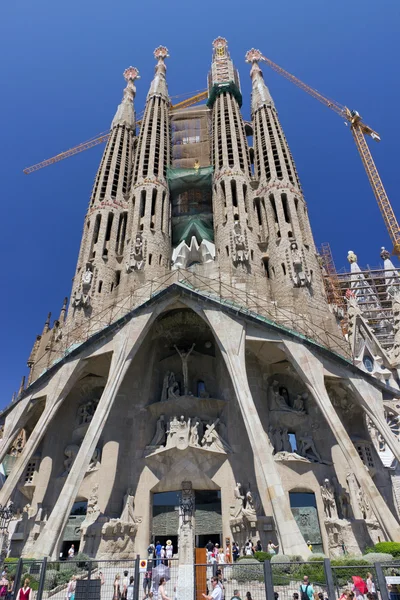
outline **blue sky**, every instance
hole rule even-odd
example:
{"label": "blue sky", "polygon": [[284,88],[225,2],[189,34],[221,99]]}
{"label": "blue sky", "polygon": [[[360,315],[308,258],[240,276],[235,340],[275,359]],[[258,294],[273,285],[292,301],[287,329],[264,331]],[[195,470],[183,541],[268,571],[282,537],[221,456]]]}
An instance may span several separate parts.
{"label": "blue sky", "polygon": [[[248,119],[250,92],[249,67],[244,61],[245,52],[253,46],[321,92],[357,110],[382,137],[382,143],[373,145],[373,154],[394,209],[398,212],[398,158],[399,120],[398,116],[400,37],[400,5],[398,0],[351,0],[308,0],[198,1],[186,0],[131,2],[124,0],[71,0],[64,2],[45,0],[14,0],[2,3],[0,15],[0,64],[2,132],[0,144],[0,176],[2,195],[2,233],[0,243],[2,262],[0,393],[0,407],[8,403],[22,376],[36,334],[41,332],[48,310],[57,318],[64,296],[69,295],[89,196],[102,151],[100,146],[26,177],[21,170],[108,129],[125,84],[121,72],[131,64],[138,67],[142,77],[137,83],[136,109],[142,109],[155,64],[151,52],[161,43],[170,50],[167,79],[171,96],[205,88],[213,38],[222,35],[228,39],[231,55],[240,72],[244,99],[243,114]],[[273,96],[301,178],[317,245],[329,240],[338,269],[345,265],[348,248],[357,252],[360,265],[379,265],[379,247],[391,245],[350,133],[338,116],[265,67],[264,74]]]}

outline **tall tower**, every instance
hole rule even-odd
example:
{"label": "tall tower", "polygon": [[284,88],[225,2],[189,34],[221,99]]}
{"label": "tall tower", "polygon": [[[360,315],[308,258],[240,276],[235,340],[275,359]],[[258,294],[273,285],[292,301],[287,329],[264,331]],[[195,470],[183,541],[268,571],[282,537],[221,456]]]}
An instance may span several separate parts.
{"label": "tall tower", "polygon": [[128,198],[131,182],[136,122],[133,102],[136,92],[135,81],[139,76],[138,70],[130,66],[123,74],[127,84],[123,94],[123,98],[112,121],[110,134],[95,181],[89,206],[85,221],[79,256],[72,291],[68,320],[78,320],[98,311],[109,298],[110,293],[117,289],[120,284],[123,267],[122,263],[127,233],[128,209]]}
{"label": "tall tower", "polygon": [[277,114],[275,106],[264,80],[263,75],[258,63],[263,57],[258,50],[253,49],[246,53],[246,61],[251,63],[252,95],[251,107],[254,136],[254,170],[258,185],[254,193],[254,204],[256,209],[258,237],[260,242],[266,244],[267,254],[265,261],[273,298],[280,307],[293,307],[299,301],[303,304],[303,308],[297,304],[297,310],[308,312],[312,305],[322,304],[327,309],[322,278],[305,202],[294,162]]}
{"label": "tall tower", "polygon": [[166,69],[165,60],[168,56],[168,49],[160,45],[154,52],[157,63],[154,77],[147,96],[144,116],[141,127],[134,165],[131,211],[129,226],[130,247],[126,249],[126,268],[130,278],[134,277],[140,282],[164,273],[170,265],[171,252],[169,191],[166,176],[170,160],[169,98],[166,80]]}
{"label": "tall tower", "polygon": [[239,77],[228,52],[227,41],[219,36],[213,43],[214,50],[211,69],[209,76],[209,96],[208,105],[212,110],[212,144],[211,157],[214,168],[213,199],[214,227],[216,250],[216,257],[219,263],[221,275],[231,273],[234,278],[246,277],[249,281],[248,275],[263,275],[262,255],[254,226],[255,215],[252,202],[251,171],[249,152],[243,119],[240,110],[242,100]]}

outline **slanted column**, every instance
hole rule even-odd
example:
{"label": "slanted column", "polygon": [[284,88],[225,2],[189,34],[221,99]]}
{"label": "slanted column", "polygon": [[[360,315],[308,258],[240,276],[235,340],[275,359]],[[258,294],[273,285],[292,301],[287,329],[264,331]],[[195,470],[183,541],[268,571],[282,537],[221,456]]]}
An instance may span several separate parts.
{"label": "slanted column", "polygon": [[135,318],[122,330],[116,336],[114,340],[115,345],[110,367],[107,383],[83,441],[62,490],[43,531],[39,537],[34,549],[34,557],[39,557],[56,555],[59,539],[64,529],[74,502],[84,477],[89,467],[90,461],[113,405],[121,384],[130,365],[147,331],[147,327],[158,312],[154,310],[153,314],[147,312]]}
{"label": "slanted column", "polygon": [[282,347],[288,358],[311,393],[327,422],[351,470],[355,476],[363,491],[369,498],[371,507],[387,539],[400,542],[400,528],[399,524],[389,509],[379,492],[373,480],[365,468],[344,426],[334,408],[325,387],[323,364],[307,347],[297,342],[283,340]]}
{"label": "slanted column", "polygon": [[35,452],[49,426],[66,396],[67,396],[78,379],[84,368],[86,361],[77,359],[63,365],[50,383],[46,394],[47,396],[45,408],[31,434],[21,454],[18,458],[10,474],[0,492],[0,504],[6,505],[24,473],[28,463]]}
{"label": "slanted column", "polygon": [[367,381],[356,376],[348,378],[351,389],[353,390],[360,405],[366,414],[374,424],[384,439],[397,461],[400,461],[400,445],[398,440],[391,430],[384,416],[384,409],[382,395],[381,391]]}
{"label": "slanted column", "polygon": [[244,324],[216,310],[204,310],[205,315],[213,331],[231,378],[253,453],[254,461],[254,468],[261,500],[266,514],[273,514],[281,552],[287,554],[298,554],[305,557],[309,555],[309,551],[291,511],[288,495],[283,488],[273,456],[273,449],[259,416],[252,396],[247,377],[245,359],[245,344],[246,334]]}

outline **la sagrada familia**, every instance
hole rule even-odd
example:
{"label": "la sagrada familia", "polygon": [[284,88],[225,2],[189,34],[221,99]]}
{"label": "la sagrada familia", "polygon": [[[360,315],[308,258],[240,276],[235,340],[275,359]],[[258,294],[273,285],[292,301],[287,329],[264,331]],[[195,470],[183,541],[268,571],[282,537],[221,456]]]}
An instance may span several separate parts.
{"label": "la sagrada familia", "polygon": [[242,119],[240,79],[223,38],[214,40],[207,104],[182,108],[171,107],[166,78],[167,48],[157,47],[155,74],[148,93],[143,119],[137,124],[134,103],[138,70],[130,66],[124,74],[127,84],[113,121],[88,207],[68,310],[66,299],[59,318],[52,325],[49,318],[35,342],[28,363],[30,373],[27,385],[1,415],[1,458],[7,476],[0,493],[0,505],[13,501],[17,513],[10,530],[10,556],[58,557],[71,543],[92,557],[123,558],[144,555],[151,540],[171,538],[182,565],[193,563],[196,550],[212,539],[224,546],[247,539],[278,542],[280,553],[308,557],[307,541],[324,554],[360,553],[378,540],[400,540],[400,475],[398,353],[389,358],[351,297],[351,327],[344,337],[337,314],[328,303],[306,206],[293,158],[260,66],[261,54],[252,48],[246,55],[252,81],[251,122]]}

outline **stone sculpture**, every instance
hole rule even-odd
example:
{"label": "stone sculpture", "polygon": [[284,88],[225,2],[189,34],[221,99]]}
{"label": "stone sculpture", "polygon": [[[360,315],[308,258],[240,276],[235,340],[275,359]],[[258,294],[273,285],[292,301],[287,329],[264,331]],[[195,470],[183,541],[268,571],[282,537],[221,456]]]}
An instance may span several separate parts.
{"label": "stone sculpture", "polygon": [[234,263],[244,263],[248,262],[249,258],[249,252],[248,252],[246,235],[242,232],[241,225],[237,222],[234,226],[233,233],[231,238],[232,254],[232,259]]}
{"label": "stone sculpture", "polygon": [[290,245],[290,260],[293,271],[292,277],[295,287],[311,287],[312,275],[308,276],[305,272],[303,266],[303,259],[297,243],[294,239]]}
{"label": "stone sculpture", "polygon": [[176,416],[171,419],[170,419],[168,428],[167,433],[166,448],[169,448],[176,447],[178,428],[179,430],[179,422]]}
{"label": "stone sculpture", "polygon": [[184,387],[184,395],[189,395],[189,383],[188,364],[188,360],[190,355],[195,347],[195,343],[193,343],[191,347],[188,351],[179,350],[175,344],[174,347],[180,356],[182,363],[183,383]]}
{"label": "stone sculpture", "polygon": [[134,270],[142,270],[144,267],[145,257],[145,253],[144,248],[145,246],[142,234],[137,232],[132,250],[130,254],[129,261],[126,265],[126,270],[128,273]]}
{"label": "stone sculpture", "polygon": [[82,307],[86,308],[90,306],[90,298],[89,294],[82,293],[78,291],[75,291],[72,298],[72,304],[75,308],[79,308]]}
{"label": "stone sculpture", "polygon": [[199,428],[200,422],[197,418],[193,420],[193,423],[190,430],[190,445],[195,446],[199,446]]}
{"label": "stone sculpture", "polygon": [[100,462],[100,457],[101,453],[99,448],[96,448],[92,457],[91,461],[89,465],[88,472],[92,472],[96,470],[99,466]]}
{"label": "stone sculpture", "polygon": [[21,429],[16,438],[11,446],[11,447],[9,452],[10,456],[17,457],[21,454],[25,446],[27,439],[26,433],[25,429]]}
{"label": "stone sculpture", "polygon": [[323,463],[321,457],[316,449],[312,436],[306,433],[301,437],[299,439],[299,454],[313,462],[318,462]]}
{"label": "stone sculpture", "polygon": [[321,487],[321,494],[324,506],[325,518],[330,519],[337,519],[338,517],[337,508],[335,498],[334,489],[327,477]]}
{"label": "stone sculpture", "polygon": [[126,493],[124,497],[123,504],[123,508],[120,519],[123,522],[129,523],[134,522],[134,496],[131,489],[129,488]]}
{"label": "stone sculpture", "polygon": [[166,429],[165,416],[161,415],[159,419],[157,421],[155,434],[150,444],[150,446],[161,446],[165,445],[166,441]]}
{"label": "stone sculpture", "polygon": [[88,424],[92,419],[94,415],[96,409],[100,399],[92,399],[79,406],[77,415],[78,421],[78,425]]}
{"label": "stone sculpture", "polygon": [[293,452],[293,450],[290,441],[289,434],[287,429],[283,429],[282,432],[282,448],[284,452],[288,452],[289,453]]}
{"label": "stone sculpture", "polygon": [[91,268],[91,264],[86,267],[86,269],[82,276],[82,281],[83,287],[90,287],[92,280],[93,276],[93,272]]}
{"label": "stone sculpture", "polygon": [[217,426],[219,423],[219,419],[211,424],[206,424],[206,430],[202,439],[201,444],[205,449],[220,452],[231,452],[229,444],[221,437],[217,431]]}
{"label": "stone sculpture", "polygon": [[167,371],[164,377],[163,382],[163,387],[162,391],[161,400],[163,402],[180,396],[179,385],[175,378],[175,374],[171,371]]}
{"label": "stone sculpture", "polygon": [[301,413],[305,413],[304,401],[308,398],[308,393],[298,394],[292,405],[291,406],[288,390],[284,387],[279,387],[279,381],[274,380],[269,390],[270,402],[270,409],[274,411],[280,411]]}
{"label": "stone sculpture", "polygon": [[68,475],[79,451],[79,446],[75,444],[70,444],[65,448],[64,453],[67,458],[64,461],[64,471],[62,476],[64,477]]}

